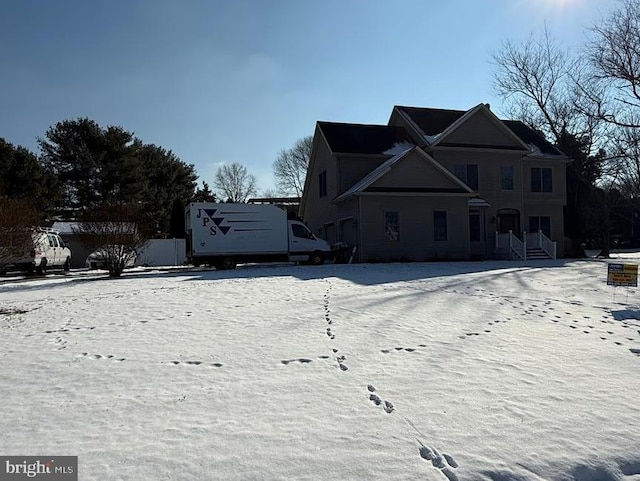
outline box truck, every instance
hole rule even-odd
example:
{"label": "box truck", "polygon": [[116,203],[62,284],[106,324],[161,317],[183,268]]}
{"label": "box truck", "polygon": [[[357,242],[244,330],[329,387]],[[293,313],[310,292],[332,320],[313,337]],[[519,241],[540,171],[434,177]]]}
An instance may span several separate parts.
{"label": "box truck", "polygon": [[336,253],[325,240],[317,238],[302,222],[288,219],[286,211],[274,205],[219,203],[191,203],[186,206],[185,213],[186,239],[186,253],[187,261],[196,266],[206,264],[214,266],[218,269],[234,269],[237,263],[252,262],[295,261],[317,265],[321,264],[327,259],[332,259]]}

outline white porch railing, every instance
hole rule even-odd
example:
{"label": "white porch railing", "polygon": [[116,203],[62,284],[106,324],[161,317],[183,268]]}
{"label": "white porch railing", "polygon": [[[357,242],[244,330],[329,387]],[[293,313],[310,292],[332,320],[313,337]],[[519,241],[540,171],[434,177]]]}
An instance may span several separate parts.
{"label": "white porch railing", "polygon": [[526,260],[526,242],[521,241],[518,237],[514,235],[512,231],[507,232],[509,233],[496,233],[496,250],[508,253],[510,259],[514,259],[516,257],[522,260]]}
{"label": "white porch railing", "polygon": [[551,240],[539,230],[538,232],[532,233],[524,233],[523,237],[525,240],[527,246],[531,248],[537,248],[541,249],[552,259],[556,259],[557,255],[557,243]]}
{"label": "white porch railing", "polygon": [[523,232],[523,239],[522,241],[510,231],[507,233],[500,233],[496,232],[496,243],[495,247],[497,252],[507,253],[510,259],[516,259],[527,260],[527,249],[540,249],[552,259],[557,259],[557,243],[547,237],[540,231],[533,233]]}

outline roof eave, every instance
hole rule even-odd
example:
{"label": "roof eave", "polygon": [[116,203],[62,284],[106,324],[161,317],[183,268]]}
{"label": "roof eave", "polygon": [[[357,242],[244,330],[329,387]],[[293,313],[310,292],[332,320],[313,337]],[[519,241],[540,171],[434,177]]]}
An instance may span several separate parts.
{"label": "roof eave", "polygon": [[560,162],[569,163],[573,162],[573,159],[563,155],[539,154],[535,153],[531,153],[524,156],[525,158],[533,160],[545,160],[556,161]]}

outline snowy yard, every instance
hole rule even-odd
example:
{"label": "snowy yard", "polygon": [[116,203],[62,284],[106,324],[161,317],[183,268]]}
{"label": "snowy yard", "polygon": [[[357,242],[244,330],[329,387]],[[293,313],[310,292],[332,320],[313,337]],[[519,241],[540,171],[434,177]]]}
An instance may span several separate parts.
{"label": "snowy yard", "polygon": [[481,480],[504,481],[574,480],[583,481],[640,480],[640,301],[637,290],[607,287],[605,260],[514,262],[242,267],[234,271],[173,271],[133,270],[115,281],[83,274],[0,284],[0,455],[78,455],[80,480]]}

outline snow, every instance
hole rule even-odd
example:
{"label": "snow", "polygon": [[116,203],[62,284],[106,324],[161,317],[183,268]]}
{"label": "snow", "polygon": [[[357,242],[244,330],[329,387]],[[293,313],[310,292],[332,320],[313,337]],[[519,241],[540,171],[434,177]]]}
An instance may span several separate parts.
{"label": "snow", "polygon": [[430,135],[424,135],[425,140],[430,144],[432,144],[434,143],[441,137],[442,133],[438,133],[440,134]]}
{"label": "snow", "polygon": [[[234,271],[135,268],[116,280],[85,272],[47,278],[6,281],[0,284],[0,394],[0,452],[4,455],[78,455],[79,479],[86,480],[328,480],[545,480],[640,480],[640,439],[638,397],[640,390],[640,305],[636,290],[606,286],[606,260],[591,259],[523,262],[478,262],[301,266],[243,266]],[[618,258],[639,263],[639,254],[627,253]]]}
{"label": "snow", "polygon": [[395,155],[401,154],[415,147],[415,145],[411,143],[406,141],[400,142],[395,142],[391,148],[383,152],[383,154],[397,156]]}

